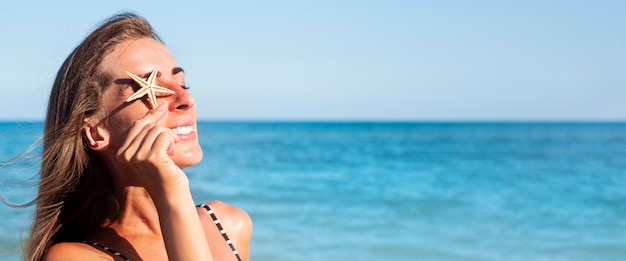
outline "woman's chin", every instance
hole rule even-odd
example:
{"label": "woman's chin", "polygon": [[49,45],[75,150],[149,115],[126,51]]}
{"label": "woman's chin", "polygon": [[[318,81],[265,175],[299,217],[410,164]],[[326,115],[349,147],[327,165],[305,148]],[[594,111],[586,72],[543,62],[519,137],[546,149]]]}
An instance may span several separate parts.
{"label": "woman's chin", "polygon": [[179,168],[183,169],[185,168],[194,166],[200,163],[202,159],[203,153],[201,149],[200,149],[196,151],[176,152],[172,157],[171,155],[172,159]]}

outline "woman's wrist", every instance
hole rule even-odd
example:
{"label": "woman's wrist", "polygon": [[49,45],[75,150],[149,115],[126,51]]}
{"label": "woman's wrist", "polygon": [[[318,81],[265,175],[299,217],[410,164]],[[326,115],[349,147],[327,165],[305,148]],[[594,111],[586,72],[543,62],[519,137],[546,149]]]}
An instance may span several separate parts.
{"label": "woman's wrist", "polygon": [[188,184],[177,184],[176,186],[172,186],[162,187],[149,192],[150,195],[155,205],[159,211],[164,208],[174,208],[181,207],[194,206],[194,204],[190,189]]}
{"label": "woman's wrist", "polygon": [[159,202],[164,203],[171,203],[175,204],[179,201],[178,197],[185,197],[190,194],[190,188],[188,179],[186,175],[180,169],[176,169],[180,172],[177,176],[166,179],[162,179],[152,183],[153,184],[146,184],[145,187],[155,203]]}

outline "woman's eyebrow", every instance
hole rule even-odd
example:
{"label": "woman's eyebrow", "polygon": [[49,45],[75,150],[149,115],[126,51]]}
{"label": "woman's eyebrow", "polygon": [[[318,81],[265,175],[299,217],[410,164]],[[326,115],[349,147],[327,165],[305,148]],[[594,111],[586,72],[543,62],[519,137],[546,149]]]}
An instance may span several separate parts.
{"label": "woman's eyebrow", "polygon": [[139,76],[142,78],[148,78],[150,76],[151,72],[148,72],[142,75]]}
{"label": "woman's eyebrow", "polygon": [[182,67],[176,67],[172,69],[172,74],[174,74],[174,75],[181,72],[185,73],[184,72],[184,71]]}

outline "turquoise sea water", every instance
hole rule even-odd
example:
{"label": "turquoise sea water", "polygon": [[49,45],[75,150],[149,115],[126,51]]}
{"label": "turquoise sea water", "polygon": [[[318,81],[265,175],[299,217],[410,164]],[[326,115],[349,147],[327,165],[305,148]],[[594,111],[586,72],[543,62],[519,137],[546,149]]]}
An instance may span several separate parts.
{"label": "turquoise sea water", "polygon": [[[201,164],[187,170],[196,202],[218,199],[246,209],[253,219],[252,260],[592,260],[626,260],[626,123],[336,123],[204,122],[199,124],[199,132],[205,156]],[[17,260],[20,237],[24,237],[32,208],[18,209],[0,206],[0,260]],[[15,155],[30,145],[40,133],[41,123],[0,123],[0,156]],[[4,185],[1,194],[13,200],[26,201],[34,190]],[[34,168],[13,172],[19,165],[1,169],[5,182],[29,177],[36,172]]]}

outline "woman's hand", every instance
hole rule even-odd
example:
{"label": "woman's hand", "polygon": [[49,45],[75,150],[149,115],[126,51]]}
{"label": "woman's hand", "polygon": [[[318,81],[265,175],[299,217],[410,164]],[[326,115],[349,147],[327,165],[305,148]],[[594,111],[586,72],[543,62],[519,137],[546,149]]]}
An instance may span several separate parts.
{"label": "woman's hand", "polygon": [[135,122],[128,131],[126,139],[117,152],[117,159],[128,166],[137,180],[141,183],[152,196],[159,195],[166,195],[170,190],[183,189],[188,190],[188,180],[185,174],[175,163],[170,156],[175,153],[175,144],[179,138],[172,130],[159,124],[166,113],[168,102],[163,102],[155,109],[150,111],[143,117]]}

